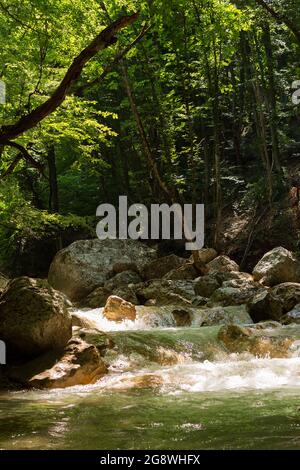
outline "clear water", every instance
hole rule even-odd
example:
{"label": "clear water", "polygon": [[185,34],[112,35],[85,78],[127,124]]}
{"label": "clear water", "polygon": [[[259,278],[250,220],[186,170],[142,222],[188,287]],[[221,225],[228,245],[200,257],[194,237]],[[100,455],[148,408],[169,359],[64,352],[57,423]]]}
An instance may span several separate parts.
{"label": "clear water", "polygon": [[[70,388],[62,390],[13,392],[0,395],[0,449],[178,449],[300,449],[300,358],[298,339],[300,335],[299,327],[288,330],[295,338],[295,347],[288,359],[255,358],[246,354],[227,354],[217,340],[218,328],[188,328],[184,329],[166,328],[149,329],[138,319],[137,323],[120,325],[111,333],[119,349],[110,356],[110,374],[94,385]],[[276,334],[286,333],[285,329],[280,329]],[[109,330],[114,330],[113,325],[109,325]]]}

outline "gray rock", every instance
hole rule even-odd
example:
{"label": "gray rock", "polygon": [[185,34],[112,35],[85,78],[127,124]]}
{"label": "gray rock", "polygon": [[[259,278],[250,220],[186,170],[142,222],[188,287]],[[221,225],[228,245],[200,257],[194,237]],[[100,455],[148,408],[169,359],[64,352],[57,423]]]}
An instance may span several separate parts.
{"label": "gray rock", "polygon": [[22,277],[10,282],[0,298],[0,338],[6,343],[8,355],[16,356],[20,359],[37,356],[47,351],[64,348],[72,334],[72,320],[68,310],[69,304],[65,296],[51,288],[45,280]]}
{"label": "gray rock", "polygon": [[265,254],[255,267],[253,271],[254,279],[267,286],[272,286],[287,282],[300,282],[300,263],[296,256],[291,252],[282,247],[277,247]]}
{"label": "gray rock", "polygon": [[182,266],[187,263],[187,260],[176,255],[173,254],[168,256],[162,257],[149,263],[149,264],[145,266],[141,274],[143,279],[147,281],[147,280],[160,279],[164,277],[169,272]]}
{"label": "gray rock", "polygon": [[[127,269],[140,271],[152,260],[156,259],[156,251],[142,243],[138,241],[128,240],[96,240],[88,240],[78,241],[57,253],[50,267],[49,274],[49,283],[56,289],[61,291],[67,295],[71,300],[78,301],[84,298],[96,288],[104,285],[111,275],[112,272],[116,272],[116,266],[119,266],[119,273]],[[120,266],[124,267],[121,271]]]}

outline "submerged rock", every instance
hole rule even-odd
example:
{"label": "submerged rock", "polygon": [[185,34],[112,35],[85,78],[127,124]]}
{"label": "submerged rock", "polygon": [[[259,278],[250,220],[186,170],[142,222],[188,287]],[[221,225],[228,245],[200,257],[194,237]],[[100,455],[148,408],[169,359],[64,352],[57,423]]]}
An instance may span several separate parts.
{"label": "submerged rock", "polygon": [[172,313],[177,327],[182,327],[191,326],[193,318],[193,316],[190,311],[182,309],[174,309]]}
{"label": "submerged rock", "polygon": [[134,305],[117,296],[110,296],[108,299],[102,314],[110,321],[120,322],[124,320],[130,320],[134,321],[136,318],[136,309]]}
{"label": "submerged rock", "polygon": [[277,247],[265,254],[255,267],[253,271],[254,279],[267,286],[272,286],[287,282],[293,282],[297,283],[300,282],[300,263],[296,256],[291,252],[282,247]]}
{"label": "submerged rock", "polygon": [[130,386],[136,388],[152,388],[150,389],[161,387],[164,383],[164,382],[163,378],[157,375],[151,374],[147,374],[139,376],[132,378]]}
{"label": "submerged rock", "polygon": [[72,333],[72,323],[71,316],[68,310],[70,304],[67,300],[61,293],[56,291],[44,280],[25,277],[21,277],[10,282],[0,298],[0,338],[6,343],[8,356],[20,359],[37,356],[47,351],[63,349],[71,337]]}
{"label": "submerged rock", "polygon": [[78,301],[84,298],[96,288],[104,285],[111,275],[112,272],[121,272],[127,270],[141,271],[151,260],[155,259],[157,255],[155,250],[138,241],[130,240],[100,240],[82,240],[74,243],[57,253],[50,267],[49,274],[49,282],[54,288],[63,292],[72,300]]}
{"label": "submerged rock", "polygon": [[254,328],[238,326],[239,325],[228,325],[221,328],[218,335],[218,339],[223,343],[228,351],[234,353],[240,353],[247,352],[255,356],[261,357],[282,358],[289,357],[290,353],[290,348],[293,343],[293,339],[286,337],[273,335],[265,330],[261,330]]}

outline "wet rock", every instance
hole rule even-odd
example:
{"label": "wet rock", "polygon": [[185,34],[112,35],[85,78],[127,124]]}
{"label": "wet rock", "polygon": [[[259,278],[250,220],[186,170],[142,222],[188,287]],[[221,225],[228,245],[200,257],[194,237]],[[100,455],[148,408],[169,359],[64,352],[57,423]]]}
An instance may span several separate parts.
{"label": "wet rock", "polygon": [[85,297],[98,287],[102,287],[116,269],[120,272],[120,265],[125,270],[129,270],[140,271],[152,260],[156,258],[156,251],[142,243],[138,241],[130,240],[100,240],[86,240],[78,241],[57,253],[50,267],[49,274],[49,282],[54,288],[63,292],[72,300],[79,301]]}
{"label": "wet rock", "polygon": [[81,301],[81,305],[85,307],[93,308],[97,308],[104,307],[107,301],[107,300],[112,293],[112,292],[108,290],[104,287],[98,287],[89,294],[86,298]]}
{"label": "wet rock", "polygon": [[104,289],[105,289],[110,292],[112,292],[116,289],[128,286],[130,284],[137,284],[141,282],[142,280],[141,278],[136,272],[132,271],[123,271],[107,281],[104,285]]}
{"label": "wet rock", "polygon": [[207,265],[209,269],[209,273],[216,272],[221,273],[228,272],[232,272],[239,271],[240,269],[237,263],[232,260],[227,256],[222,255],[220,256],[219,256],[209,263]]}
{"label": "wet rock", "polygon": [[271,331],[258,330],[254,328],[247,327],[242,327],[238,325],[228,325],[221,328],[218,335],[218,339],[224,344],[227,350],[233,353],[239,353],[248,352],[255,356],[260,357],[282,358],[289,357],[290,353],[290,348],[293,343],[292,339],[287,337],[272,335]]}
{"label": "wet rock", "polygon": [[[215,249],[211,248],[204,248],[202,249],[197,251],[197,260],[204,264],[207,264],[214,260],[218,255],[217,251]],[[190,259],[192,262],[194,258],[192,255]]]}
{"label": "wet rock", "polygon": [[152,305],[166,305],[171,304],[176,305],[186,305],[191,304],[192,299],[195,297],[194,285],[194,281],[186,280],[154,280],[137,286],[136,293],[143,303],[150,301]]}
{"label": "wet rock", "polygon": [[135,305],[139,305],[140,303],[136,295],[135,290],[135,285],[130,284],[130,285],[118,288],[113,291],[112,294],[122,298],[122,299]]}
{"label": "wet rock", "polygon": [[162,377],[152,374],[144,374],[146,375],[135,377],[132,381],[131,386],[135,387],[136,388],[151,388],[149,389],[157,388],[162,386],[164,382]]}
{"label": "wet rock", "polygon": [[30,378],[28,382],[28,385],[35,388],[47,389],[51,388],[63,388],[78,385],[85,385],[93,383],[107,373],[107,368],[101,357],[97,348],[77,338],[70,341],[62,358],[53,367]]}
{"label": "wet rock", "polygon": [[215,276],[209,274],[202,277],[200,277],[196,279],[194,289],[196,294],[207,298],[212,296],[215,291],[221,286],[221,283],[217,280]]}
{"label": "wet rock", "polygon": [[192,300],[192,306],[197,307],[201,307],[206,306],[209,301],[209,298],[204,297],[197,295]]}
{"label": "wet rock", "polygon": [[193,317],[190,311],[182,309],[174,309],[172,313],[177,327],[186,327],[191,326],[193,318]]}
{"label": "wet rock", "polygon": [[88,329],[84,328],[77,331],[76,335],[87,343],[92,345],[96,347],[100,353],[101,357],[104,357],[108,350],[112,349],[116,346],[112,338],[109,334],[102,332],[96,329]]}
{"label": "wet rock", "polygon": [[191,280],[195,279],[198,275],[198,273],[194,267],[192,263],[186,263],[186,264],[180,267],[181,268],[174,269],[166,274],[163,279],[172,280]]}
{"label": "wet rock", "polygon": [[134,321],[136,318],[136,309],[134,305],[117,296],[110,296],[107,301],[107,302],[103,311],[103,315],[110,321],[120,322],[124,320],[130,320]]}
{"label": "wet rock", "polygon": [[245,304],[251,300],[257,293],[261,291],[261,286],[239,280],[233,280],[231,281],[227,281],[223,283],[221,288],[215,290],[211,298],[210,303],[212,305],[222,305],[226,306],[233,305],[240,305]]}
{"label": "wet rock", "polygon": [[277,247],[265,254],[255,267],[253,271],[254,279],[267,286],[272,286],[283,283],[289,282],[293,282],[297,283],[300,282],[300,263],[296,256],[291,252],[282,247]]}
{"label": "wet rock", "polygon": [[269,292],[267,289],[256,294],[253,298],[249,300],[248,305],[248,310],[252,320],[256,323],[266,320],[279,317],[281,312],[281,307],[273,296]]}
{"label": "wet rock", "polygon": [[47,351],[52,350],[63,349],[71,337],[72,333],[72,321],[68,309],[70,305],[65,296],[51,288],[47,281],[39,279],[34,279],[26,277],[22,277],[13,280],[7,286],[0,298],[0,338],[6,343],[8,356],[21,358],[26,357],[35,357]]}
{"label": "wet rock", "polygon": [[252,320],[247,311],[246,305],[240,305],[242,306],[217,307],[202,309],[198,316],[197,324],[202,327],[207,326],[223,325],[232,324],[251,324]]}
{"label": "wet rock", "polygon": [[271,295],[276,299],[278,306],[282,306],[281,307],[279,314],[272,316],[276,319],[280,319],[280,317],[288,312],[294,308],[300,301],[300,283],[295,283],[287,282],[278,285],[274,287],[270,291]]}
{"label": "wet rock", "polygon": [[164,277],[168,273],[173,270],[178,268],[186,264],[187,260],[176,255],[172,254],[173,255],[166,256],[153,261],[146,265],[141,273],[144,280],[160,279]]}
{"label": "wet rock", "polygon": [[294,308],[285,314],[281,319],[281,323],[286,325],[291,324],[300,324],[300,304],[297,304]]}

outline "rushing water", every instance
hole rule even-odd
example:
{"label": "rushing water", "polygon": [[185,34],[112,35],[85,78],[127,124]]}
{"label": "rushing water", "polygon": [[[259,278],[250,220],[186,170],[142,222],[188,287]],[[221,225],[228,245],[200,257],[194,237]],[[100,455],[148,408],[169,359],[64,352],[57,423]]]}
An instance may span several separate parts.
{"label": "rushing water", "polygon": [[299,347],[300,327],[278,329],[277,334],[288,333],[295,338],[295,346],[287,359],[256,358],[247,354],[228,354],[217,340],[218,328],[171,328],[167,311],[161,324],[149,326],[149,319],[138,318],[136,322],[127,322],[117,325],[107,321],[94,311],[83,314],[93,325],[111,332],[116,348],[108,354],[110,373],[94,385],[80,386],[62,390],[17,392],[0,395],[0,449],[300,449],[300,360]]}

